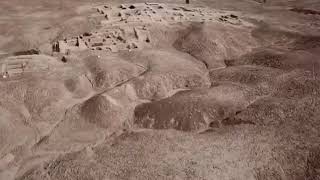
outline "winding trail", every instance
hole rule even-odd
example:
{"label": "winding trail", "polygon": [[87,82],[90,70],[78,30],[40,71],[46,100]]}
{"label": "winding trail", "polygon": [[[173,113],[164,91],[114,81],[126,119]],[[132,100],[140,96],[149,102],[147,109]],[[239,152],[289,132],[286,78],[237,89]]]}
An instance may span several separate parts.
{"label": "winding trail", "polygon": [[[146,67],[139,65],[136,64],[137,66],[142,67],[145,69],[136,76],[129,78],[128,79],[117,83],[113,86],[109,88],[107,88],[99,92],[93,93],[94,94],[89,94],[87,97],[76,100],[67,107],[62,118],[58,121],[48,133],[40,138],[32,147],[32,149],[33,149],[39,146],[49,138],[53,133],[60,125],[62,123],[63,123],[66,118],[65,118],[69,111],[71,110],[77,105],[84,102],[93,97],[96,96],[106,93],[115,89],[116,88],[126,84],[137,78],[138,78],[144,75],[151,70],[150,65],[149,65]],[[92,86],[93,88],[93,85],[89,78],[86,76],[88,80]]]}

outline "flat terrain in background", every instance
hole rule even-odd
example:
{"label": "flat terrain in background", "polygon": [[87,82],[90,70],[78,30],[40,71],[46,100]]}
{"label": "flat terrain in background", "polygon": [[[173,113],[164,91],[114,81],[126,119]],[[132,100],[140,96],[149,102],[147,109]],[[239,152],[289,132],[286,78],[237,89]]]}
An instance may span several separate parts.
{"label": "flat terrain in background", "polygon": [[320,180],[320,2],[316,0],[268,0],[264,3],[258,0],[192,0],[188,6],[184,1],[170,0],[153,1],[127,0],[0,0],[0,180],[20,180],[111,179],[177,179],[258,180]]}

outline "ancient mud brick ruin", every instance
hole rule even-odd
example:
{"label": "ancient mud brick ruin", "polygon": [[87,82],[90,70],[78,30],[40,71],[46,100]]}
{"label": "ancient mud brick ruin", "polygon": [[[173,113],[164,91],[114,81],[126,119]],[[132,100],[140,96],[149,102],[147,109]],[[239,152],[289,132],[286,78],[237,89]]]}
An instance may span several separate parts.
{"label": "ancient mud brick ruin", "polygon": [[49,67],[46,63],[42,62],[49,58],[48,57],[43,55],[36,55],[38,56],[30,55],[23,55],[19,56],[13,56],[6,58],[0,62],[0,80],[10,79],[14,78],[13,79],[21,77],[26,73],[29,73],[43,71],[43,72],[47,71]]}
{"label": "ancient mud brick ruin", "polygon": [[117,52],[121,50],[132,50],[150,46],[152,39],[149,31],[151,26],[156,23],[166,26],[174,25],[180,22],[211,22],[216,21],[236,25],[241,23],[237,16],[215,11],[205,8],[190,7],[186,5],[163,4],[157,3],[138,3],[134,4],[123,4],[116,6],[101,5],[96,8],[99,15],[105,19],[101,21],[102,28],[95,32],[88,32],[73,38],[65,39],[57,42],[52,45],[53,52],[59,52],[65,54],[67,54],[73,51],[80,51],[85,49],[98,50],[104,50],[112,52]]}
{"label": "ancient mud brick ruin", "polygon": [[27,65],[28,58],[18,58],[16,59],[11,59],[1,63],[1,75],[5,80],[5,78],[19,76],[24,73],[25,69]]}

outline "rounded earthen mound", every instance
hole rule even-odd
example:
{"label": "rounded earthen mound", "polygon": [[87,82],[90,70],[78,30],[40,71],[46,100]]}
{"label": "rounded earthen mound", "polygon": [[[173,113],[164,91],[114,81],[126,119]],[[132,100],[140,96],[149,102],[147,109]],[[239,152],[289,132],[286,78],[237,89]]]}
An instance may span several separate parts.
{"label": "rounded earthen mound", "polygon": [[118,102],[113,102],[113,99],[107,95],[96,95],[87,100],[81,104],[79,106],[79,111],[80,117],[84,119],[86,121],[101,127],[105,128],[109,128],[116,124],[120,124],[119,120],[120,121],[117,117],[119,117],[121,112],[121,106],[116,103]]}
{"label": "rounded earthen mound", "polygon": [[224,59],[240,56],[251,51],[251,49],[257,46],[256,40],[252,37],[249,29],[245,29],[241,27],[230,26],[219,23],[194,23],[187,29],[181,32],[182,36],[177,39],[174,45],[175,48],[181,51],[189,54],[205,64],[207,68],[211,69],[225,67]]}
{"label": "rounded earthen mound", "polygon": [[268,50],[256,50],[242,56],[238,58],[229,59],[225,59],[225,62],[227,66],[247,65],[257,65],[266,67],[279,68],[284,68],[283,59],[285,59],[284,55],[282,53],[266,49]]}
{"label": "rounded earthen mound", "polygon": [[268,49],[259,49],[261,50],[256,50],[237,58],[230,59],[226,59],[225,62],[227,66],[248,65],[256,65],[266,67],[278,68],[279,69],[286,70],[303,69],[301,70],[314,71],[318,75],[320,72],[320,61],[317,60],[317,54],[311,51],[300,50],[294,51],[279,51]]}
{"label": "rounded earthen mound", "polygon": [[307,76],[300,76],[291,78],[286,81],[281,83],[278,87],[276,92],[272,96],[287,98],[294,99],[298,99],[306,97],[318,97],[320,94],[320,80],[316,78],[311,75]]}
{"label": "rounded earthen mound", "polygon": [[144,99],[152,99],[150,100],[159,99],[165,97],[172,91],[176,89],[191,89],[204,87],[208,87],[210,83],[207,75],[207,71],[203,64],[200,63],[196,60],[187,54],[178,51],[162,50],[147,50],[149,51],[139,52],[131,54],[130,61],[137,63],[142,64],[147,67],[147,71],[139,77],[134,79],[130,82],[134,87],[135,90],[138,97]]}
{"label": "rounded earthen mound", "polygon": [[210,126],[215,126],[219,127],[221,123],[220,122],[224,119],[234,115],[239,111],[245,108],[255,97],[250,95],[251,89],[242,85],[232,84],[224,84],[208,89],[185,91],[179,92],[171,97],[154,102],[141,104],[136,107],[134,113],[134,124],[140,127],[156,129],[174,129],[186,131],[190,131],[204,129]]}
{"label": "rounded earthen mound", "polygon": [[277,84],[275,79],[285,73],[285,72],[279,69],[258,66],[246,65],[243,65],[239,66],[233,66],[221,69],[209,71],[211,72],[209,73],[212,85],[219,84],[219,82],[227,81],[230,82],[244,84],[254,88],[258,91],[256,93],[267,94],[273,91]]}
{"label": "rounded earthen mound", "polygon": [[144,68],[116,57],[110,56],[106,56],[108,57],[102,56],[95,55],[87,57],[83,60],[87,67],[89,71],[88,75],[87,75],[91,82],[94,88],[98,90],[102,90],[113,87],[134,77],[138,76],[138,74],[144,71]]}

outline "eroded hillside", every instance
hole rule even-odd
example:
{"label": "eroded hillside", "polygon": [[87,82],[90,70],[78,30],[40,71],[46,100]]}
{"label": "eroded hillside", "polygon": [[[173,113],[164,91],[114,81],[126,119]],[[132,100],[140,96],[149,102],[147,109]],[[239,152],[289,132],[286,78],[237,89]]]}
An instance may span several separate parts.
{"label": "eroded hillside", "polygon": [[[35,179],[39,180],[90,179],[173,179],[270,180],[316,180],[320,179],[320,60],[320,17],[316,2],[307,1],[303,4],[298,2],[264,1],[234,2],[230,0],[223,2],[217,1],[186,4],[179,2],[110,2],[98,3],[78,2],[67,14],[62,5],[58,12],[64,12],[65,20],[57,25],[46,25],[42,22],[53,23],[63,15],[32,11],[29,21],[34,23],[32,29],[20,22],[21,16],[10,17],[26,29],[21,33],[18,28],[6,37],[0,35],[3,42],[0,46],[0,95],[0,179]],[[2,2],[3,7],[10,6],[10,2]],[[20,43],[16,48],[12,43]],[[65,3],[70,7],[72,1]],[[41,17],[50,17],[53,21]]]}

